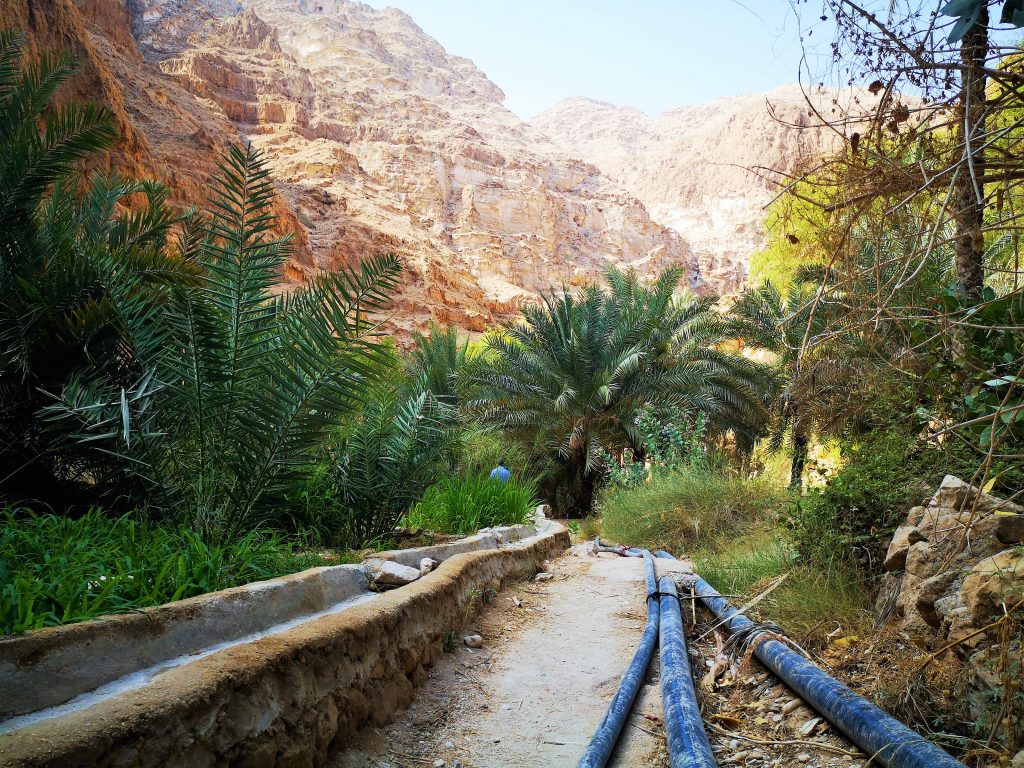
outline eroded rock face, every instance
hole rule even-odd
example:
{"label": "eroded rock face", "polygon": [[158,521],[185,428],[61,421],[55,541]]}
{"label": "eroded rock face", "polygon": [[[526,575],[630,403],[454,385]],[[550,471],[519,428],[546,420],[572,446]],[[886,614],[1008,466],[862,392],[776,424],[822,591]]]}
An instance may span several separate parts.
{"label": "eroded rock face", "polygon": [[[430,318],[474,331],[512,316],[541,290],[596,279],[607,265],[633,266],[646,275],[677,264],[694,273],[695,261],[686,243],[674,232],[653,222],[643,204],[588,164],[569,154],[504,108],[502,92],[468,60],[448,53],[402,12],[338,0],[92,0],[78,5],[62,0],[56,6],[70,33],[54,37],[46,29],[26,30],[43,47],[67,47],[66,37],[79,37],[105,88],[92,92],[115,106],[127,137],[114,158],[135,174],[155,175],[174,187],[179,202],[202,203],[220,152],[231,142],[250,141],[267,153],[280,197],[277,206],[283,229],[294,232],[295,257],[282,278],[297,285],[318,269],[334,270],[383,251],[395,251],[405,262],[404,284],[390,311],[392,331],[423,327]],[[27,15],[22,0],[0,0],[0,21],[17,26]]]}
{"label": "eroded rock face", "polygon": [[953,476],[947,476],[926,506],[912,508],[904,525],[896,531],[885,559],[886,576],[879,600],[883,616],[888,606],[889,618],[921,644],[932,648],[959,640],[958,652],[965,654],[978,695],[971,698],[973,712],[979,717],[990,698],[994,669],[999,654],[995,652],[996,632],[983,630],[1024,596],[1024,508],[987,494]]}
{"label": "eroded rock face", "polygon": [[[638,110],[583,98],[567,99],[530,121],[568,150],[593,163],[642,201],[655,220],[678,231],[698,254],[701,279],[718,293],[727,294],[739,289],[747,278],[750,255],[763,246],[764,207],[779,191],[779,184],[840,145],[842,139],[835,130],[818,127],[820,121],[810,116],[805,94],[794,84],[765,93],[718,99],[705,105],[682,106],[653,118]],[[831,116],[837,94],[829,92],[817,96],[821,114]],[[844,110],[852,107],[839,98]]]}

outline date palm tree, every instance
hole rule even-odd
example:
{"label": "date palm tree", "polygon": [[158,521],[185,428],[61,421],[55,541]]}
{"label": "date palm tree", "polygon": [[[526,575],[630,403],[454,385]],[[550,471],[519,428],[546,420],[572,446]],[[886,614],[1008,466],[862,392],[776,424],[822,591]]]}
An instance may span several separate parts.
{"label": "date palm tree", "polygon": [[579,291],[543,295],[538,303],[525,307],[523,321],[510,323],[486,336],[489,353],[486,366],[473,377],[480,394],[468,404],[469,410],[531,443],[542,442],[559,465],[571,500],[569,514],[589,515],[606,453],[643,445],[636,423],[641,410],[649,406],[670,408],[695,416],[702,413],[719,429],[756,433],[765,414],[760,386],[767,380],[763,367],[715,348],[727,339],[728,327],[708,300],[678,300],[673,296],[683,273],[672,268],[647,286],[634,274],[612,270],[607,274],[608,290],[592,284]]}

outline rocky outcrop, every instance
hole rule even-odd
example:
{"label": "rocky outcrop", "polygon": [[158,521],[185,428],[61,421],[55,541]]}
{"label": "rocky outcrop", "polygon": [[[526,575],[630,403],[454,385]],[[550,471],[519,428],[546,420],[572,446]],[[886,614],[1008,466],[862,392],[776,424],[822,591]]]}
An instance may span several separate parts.
{"label": "rocky outcrop", "polygon": [[904,525],[897,529],[888,550],[884,566],[887,571],[879,599],[880,615],[929,648],[956,642],[957,651],[966,657],[978,694],[971,702],[977,716],[992,697],[987,693],[997,685],[998,633],[990,625],[1024,598],[1024,508],[991,496],[953,476],[947,476],[927,505],[911,508]]}
{"label": "rocky outcrop", "polygon": [[682,237],[652,220],[642,202],[503,108],[503,92],[468,60],[450,54],[399,10],[377,10],[348,0],[128,0],[46,1],[61,30],[34,22],[25,0],[0,0],[0,23],[26,29],[34,49],[71,48],[88,63],[73,91],[112,105],[124,137],[111,162],[130,175],[156,176],[170,185],[180,203],[202,203],[221,152],[230,142],[247,141],[266,151],[280,196],[276,205],[283,229],[294,233],[295,258],[282,277],[285,284],[300,283],[317,270],[335,270],[385,250],[396,252],[405,262],[404,284],[389,313],[388,328],[397,332],[424,326],[429,318],[475,331],[516,314],[521,304],[546,289],[596,279],[608,265],[634,267],[646,275],[675,264],[695,273],[693,256]]}
{"label": "rocky outcrop", "polygon": [[[841,136],[814,116],[804,92],[797,85],[787,85],[765,94],[753,94],[719,99],[704,105],[682,106],[653,118],[636,109],[580,98],[566,100],[533,119],[530,123],[575,154],[591,162],[641,200],[655,220],[678,231],[698,255],[701,278],[719,293],[735,292],[746,280],[750,256],[763,245],[764,206],[778,193],[780,184],[841,144]],[[827,116],[841,105],[844,112],[854,108],[848,97],[828,91],[809,96]]]}

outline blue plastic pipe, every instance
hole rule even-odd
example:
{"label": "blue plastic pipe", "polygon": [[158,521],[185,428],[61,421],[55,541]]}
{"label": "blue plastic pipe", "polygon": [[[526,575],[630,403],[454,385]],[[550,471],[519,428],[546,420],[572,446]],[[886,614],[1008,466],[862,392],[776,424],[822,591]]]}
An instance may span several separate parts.
{"label": "blue plastic pipe", "polygon": [[664,718],[671,768],[714,768],[717,764],[703,724],[686,647],[679,602],[674,579],[665,575],[659,582],[660,600],[660,661]]}
{"label": "blue plastic pipe", "polygon": [[591,740],[585,753],[578,764],[578,768],[603,768],[608,761],[625,725],[650,663],[658,641],[659,623],[659,606],[654,561],[650,553],[645,550],[638,551],[645,561],[647,619],[641,639],[632,661],[627,669],[598,729]]}
{"label": "blue plastic pipe", "polygon": [[[819,668],[781,642],[768,638],[758,643],[755,638],[754,655],[805,701],[848,737],[877,764],[890,768],[966,768],[964,764],[825,673]],[[696,595],[730,632],[749,630],[754,623],[734,608],[712,587],[698,576],[695,587]]]}

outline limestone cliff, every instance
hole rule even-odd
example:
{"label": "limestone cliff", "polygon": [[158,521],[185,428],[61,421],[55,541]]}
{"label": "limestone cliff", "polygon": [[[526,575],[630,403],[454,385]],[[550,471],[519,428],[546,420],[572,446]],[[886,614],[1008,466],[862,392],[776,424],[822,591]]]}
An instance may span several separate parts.
{"label": "limestone cliff", "polygon": [[267,151],[280,197],[278,207],[285,228],[296,232],[297,254],[282,279],[295,284],[318,269],[333,269],[384,249],[397,252],[407,263],[404,287],[395,302],[389,326],[398,331],[422,326],[431,318],[476,331],[515,314],[521,302],[546,288],[594,279],[607,264],[633,266],[647,274],[670,264],[683,264],[695,276],[695,263],[687,244],[672,230],[653,222],[641,201],[504,108],[502,92],[467,59],[451,55],[398,10],[378,10],[346,0],[49,0],[0,0],[0,24],[24,29],[34,49],[70,48],[86,62],[73,93],[103,101],[114,109],[124,137],[111,165],[135,175],[154,175],[170,184],[181,202],[201,202],[220,153],[228,142],[249,141]]}
{"label": "limestone cliff", "polygon": [[[778,191],[778,183],[837,146],[840,139],[835,130],[820,127],[821,119],[812,115],[802,90],[793,84],[766,93],[724,98],[702,105],[678,107],[653,118],[638,110],[582,98],[565,100],[530,122],[573,153],[591,162],[641,200],[655,220],[678,231],[698,255],[700,273],[705,282],[720,293],[734,291],[746,280],[749,256],[762,245],[764,207]],[[835,93],[813,94],[819,113],[829,118],[833,116]]]}

